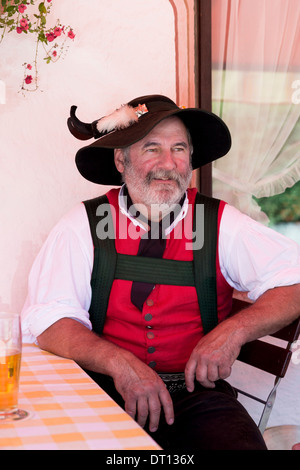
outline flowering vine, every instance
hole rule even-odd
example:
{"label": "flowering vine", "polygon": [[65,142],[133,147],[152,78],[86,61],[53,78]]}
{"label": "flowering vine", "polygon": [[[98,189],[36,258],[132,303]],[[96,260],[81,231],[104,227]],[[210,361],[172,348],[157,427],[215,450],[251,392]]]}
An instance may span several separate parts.
{"label": "flowering vine", "polygon": [[22,91],[34,91],[38,89],[38,55],[41,46],[43,48],[45,55],[44,59],[46,63],[55,62],[61,58],[66,52],[66,41],[75,39],[75,35],[72,27],[63,25],[57,19],[54,26],[50,27],[47,24],[47,17],[50,12],[53,2],[52,0],[39,1],[33,0],[0,0],[0,44],[3,41],[5,34],[14,31],[21,37],[30,33],[36,36],[36,43],[34,55],[32,61],[23,63],[24,72],[21,87]]}

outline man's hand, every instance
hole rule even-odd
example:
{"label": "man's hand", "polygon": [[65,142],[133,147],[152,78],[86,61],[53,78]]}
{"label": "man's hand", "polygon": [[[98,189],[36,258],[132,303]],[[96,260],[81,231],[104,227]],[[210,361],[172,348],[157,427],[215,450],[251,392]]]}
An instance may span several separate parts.
{"label": "man's hand", "polygon": [[174,411],[171,397],[164,383],[154,371],[136,358],[127,365],[125,371],[124,369],[114,376],[115,387],[122,396],[125,402],[125,411],[136,420],[143,428],[149,416],[149,429],[152,433],[157,430],[161,413],[161,409],[163,408],[167,424],[173,424],[174,420]]}
{"label": "man's hand", "polygon": [[39,347],[54,353],[74,360],[85,369],[101,373],[112,377],[116,388],[123,398],[125,402],[126,411],[134,418],[136,417],[139,424],[143,427],[149,416],[149,429],[153,432],[157,429],[162,408],[164,411],[166,422],[171,425],[174,421],[174,412],[172,399],[164,383],[160,378],[157,373],[131,353],[109,342],[95,334],[80,323],[72,319],[64,318],[55,323],[41,334],[38,338]]}
{"label": "man's hand", "polygon": [[228,325],[224,322],[202,338],[197,344],[192,353],[186,365],[185,371],[185,375],[187,390],[191,392],[194,390],[194,384],[195,378],[202,386],[209,388],[215,388],[214,382],[220,379],[226,379],[231,373],[231,366],[239,354],[241,345],[237,334],[233,333],[231,329],[226,326]]}

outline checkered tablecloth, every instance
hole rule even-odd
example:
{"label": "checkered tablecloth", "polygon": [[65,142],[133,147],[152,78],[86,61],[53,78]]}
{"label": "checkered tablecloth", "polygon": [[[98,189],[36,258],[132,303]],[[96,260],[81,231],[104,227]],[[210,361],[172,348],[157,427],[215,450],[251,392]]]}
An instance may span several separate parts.
{"label": "checkered tablecloth", "polygon": [[160,448],[145,431],[118,406],[105,392],[101,390],[77,364],[70,360],[65,359],[46,352],[33,345],[23,345],[19,401],[19,407],[30,412],[29,417],[24,420],[11,423],[0,423],[0,449],[57,450],[113,449],[134,450],[152,449],[159,450]]}

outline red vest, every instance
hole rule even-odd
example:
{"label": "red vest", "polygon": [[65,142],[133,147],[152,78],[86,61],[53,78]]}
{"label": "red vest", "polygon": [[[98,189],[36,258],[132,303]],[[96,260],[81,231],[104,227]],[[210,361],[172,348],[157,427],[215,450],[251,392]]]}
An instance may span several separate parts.
{"label": "red vest", "polygon": [[[143,361],[159,372],[178,372],[183,371],[193,349],[203,334],[199,306],[195,287],[189,286],[156,285],[152,292],[144,304],[142,313],[130,300],[132,281],[127,281],[115,279],[112,286],[103,334],[104,338],[130,351]],[[191,248],[192,219],[194,211],[194,203],[197,189],[188,189],[189,207],[186,217],[178,223],[167,239],[164,258],[188,261],[193,261],[193,252]],[[118,253],[137,255],[141,235],[145,232],[134,226],[127,216],[120,212],[118,204],[119,189],[114,189],[106,193],[112,208],[116,236],[115,245]],[[232,289],[224,278],[220,270],[217,252],[216,263],[218,318],[220,322],[231,312]],[[219,227],[225,203],[221,202],[219,210],[218,223]]]}

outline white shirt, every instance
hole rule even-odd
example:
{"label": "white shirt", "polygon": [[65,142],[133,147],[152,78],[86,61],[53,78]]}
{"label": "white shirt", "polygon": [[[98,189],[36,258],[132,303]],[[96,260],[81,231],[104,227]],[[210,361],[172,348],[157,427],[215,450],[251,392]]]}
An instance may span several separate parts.
{"label": "white shirt", "polygon": [[[28,295],[21,314],[22,322],[23,342],[35,342],[37,337],[46,329],[60,319],[66,317],[75,319],[92,329],[88,311],[90,306],[91,298],[90,280],[93,267],[93,247],[87,215],[83,204],[78,204],[58,222],[49,235],[34,263],[29,276]],[[300,245],[276,232],[256,222],[230,205],[226,205],[221,220],[219,236],[219,261],[222,274],[230,285],[237,290],[247,292],[250,299],[254,301],[268,289],[300,283]],[[177,217],[169,231],[187,214],[187,197],[181,212]],[[120,209],[136,224],[140,223],[128,214],[120,193],[119,199]]]}

